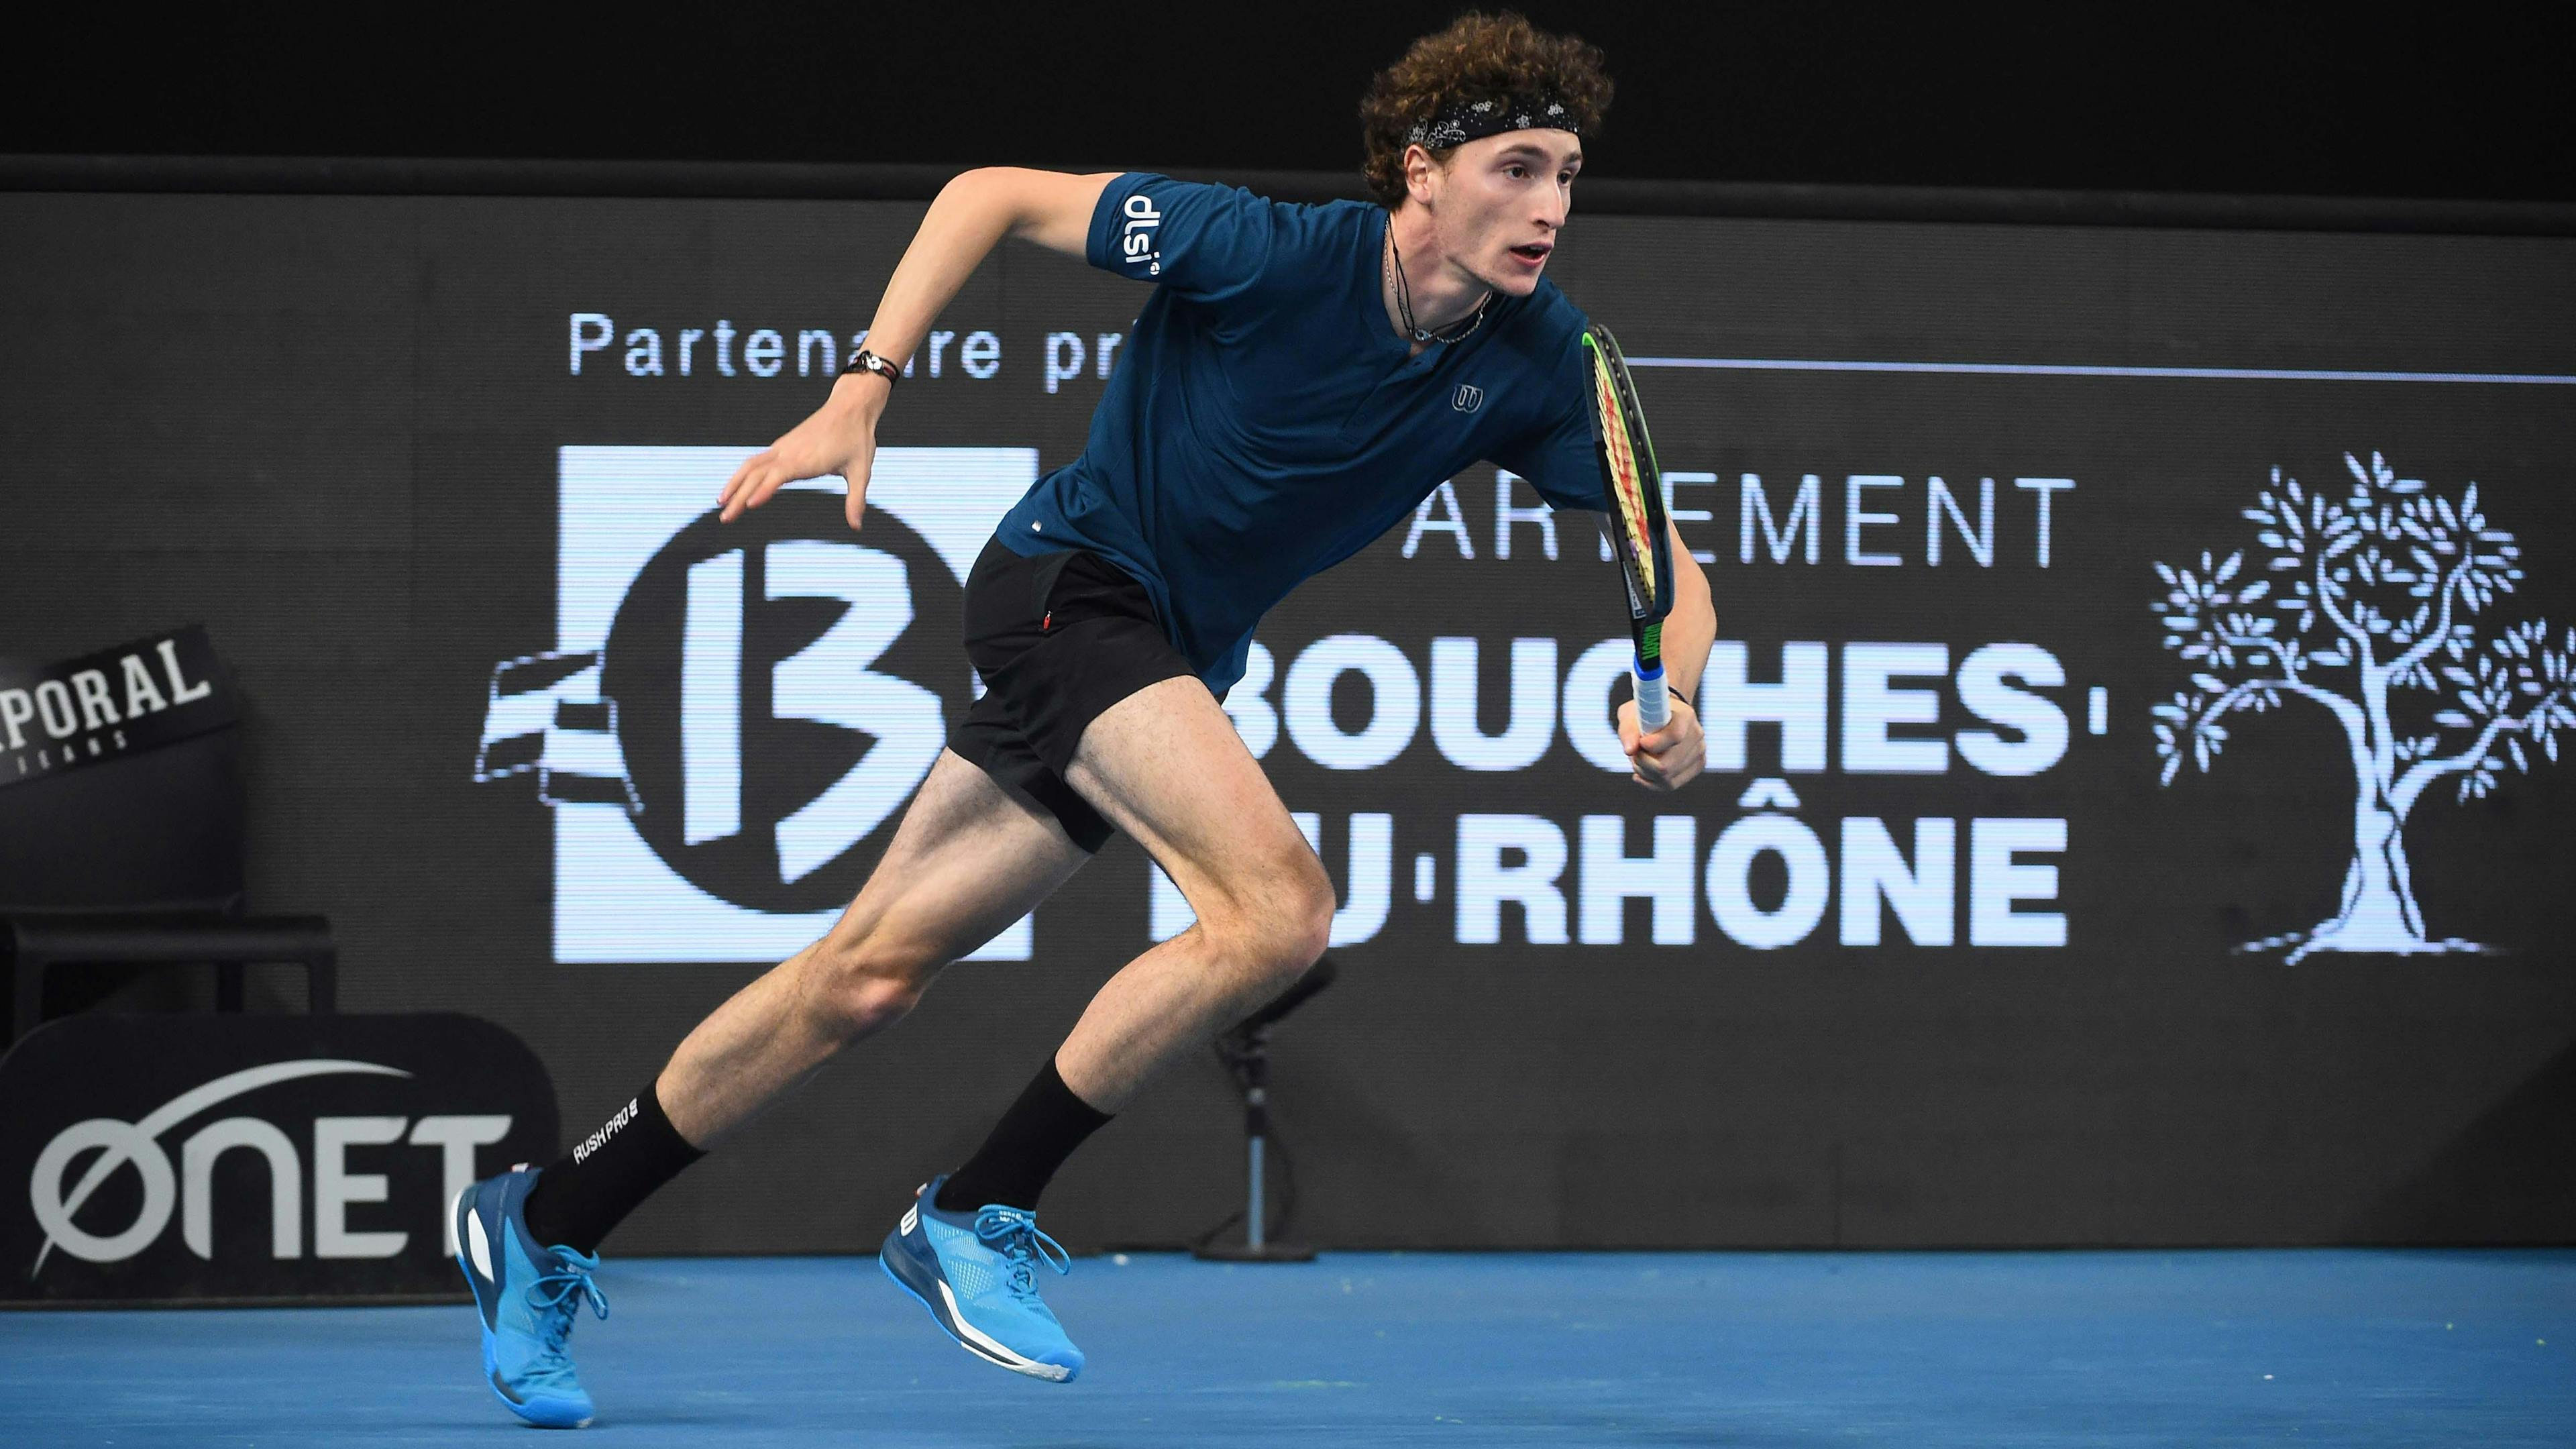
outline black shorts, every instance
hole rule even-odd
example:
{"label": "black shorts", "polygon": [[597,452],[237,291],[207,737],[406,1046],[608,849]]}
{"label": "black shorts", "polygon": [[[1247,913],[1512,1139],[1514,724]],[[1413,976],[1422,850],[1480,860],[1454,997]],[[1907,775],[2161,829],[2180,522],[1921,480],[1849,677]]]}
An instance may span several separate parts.
{"label": "black shorts", "polygon": [[1057,819],[1081,849],[1096,853],[1114,829],[1065,779],[1084,730],[1105,710],[1155,682],[1195,673],[1167,636],[1142,584],[1100,556],[1084,550],[1062,550],[1024,557],[997,541],[988,542],[966,579],[964,609],[964,646],[986,689],[948,740],[948,747],[1028,805]]}

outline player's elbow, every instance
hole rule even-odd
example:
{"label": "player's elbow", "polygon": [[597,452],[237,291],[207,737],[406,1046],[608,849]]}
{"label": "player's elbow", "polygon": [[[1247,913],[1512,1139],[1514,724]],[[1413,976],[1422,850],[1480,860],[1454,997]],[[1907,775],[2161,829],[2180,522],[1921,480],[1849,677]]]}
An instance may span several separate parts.
{"label": "player's elbow", "polygon": [[1673,554],[1678,595],[1677,602],[1685,603],[1694,602],[1704,607],[1710,603],[1711,590],[1704,567],[1675,532]]}
{"label": "player's elbow", "polygon": [[1008,206],[1003,175],[1006,168],[980,167],[960,172],[945,183],[934,201],[934,206],[955,210]]}
{"label": "player's elbow", "polygon": [[1683,553],[1677,556],[1675,614],[1685,619],[1706,625],[1713,630],[1714,620],[1713,593],[1703,569],[1696,560]]}

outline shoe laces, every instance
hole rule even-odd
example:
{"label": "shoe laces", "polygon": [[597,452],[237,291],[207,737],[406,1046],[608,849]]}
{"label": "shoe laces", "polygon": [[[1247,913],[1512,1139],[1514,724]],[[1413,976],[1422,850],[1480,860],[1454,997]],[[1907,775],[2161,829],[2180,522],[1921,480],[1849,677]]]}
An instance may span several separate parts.
{"label": "shoe laces", "polygon": [[978,1240],[1004,1255],[1010,1261],[1009,1284],[1015,1297],[1035,1298],[1034,1264],[1042,1261],[1060,1275],[1070,1274],[1070,1255],[1060,1244],[1035,1226],[1033,1211],[995,1204],[980,1208],[973,1227]]}
{"label": "shoe laces", "polygon": [[560,1353],[585,1301],[599,1320],[609,1317],[609,1303],[592,1275],[599,1262],[560,1247],[555,1250],[557,1267],[536,1277],[525,1291],[525,1302],[534,1311],[541,1341],[549,1353]]}

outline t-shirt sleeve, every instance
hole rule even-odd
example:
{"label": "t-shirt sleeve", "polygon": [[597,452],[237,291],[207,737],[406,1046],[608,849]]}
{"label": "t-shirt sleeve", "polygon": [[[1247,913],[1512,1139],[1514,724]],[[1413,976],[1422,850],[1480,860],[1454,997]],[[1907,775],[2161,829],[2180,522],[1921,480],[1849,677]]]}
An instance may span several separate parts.
{"label": "t-shirt sleeve", "polygon": [[1251,288],[1269,268],[1279,227],[1278,205],[1241,188],[1178,181],[1153,173],[1127,173],[1116,178],[1104,191],[1094,212],[1086,256],[1092,266],[1132,279],[1160,284],[1197,300],[1219,300]]}
{"label": "t-shirt sleeve", "polygon": [[1553,508],[1601,511],[1607,504],[1593,433],[1592,411],[1579,343],[1568,354],[1562,366],[1564,380],[1550,394],[1563,397],[1565,405],[1555,416],[1545,419],[1509,447],[1497,451],[1492,461],[1529,481]]}

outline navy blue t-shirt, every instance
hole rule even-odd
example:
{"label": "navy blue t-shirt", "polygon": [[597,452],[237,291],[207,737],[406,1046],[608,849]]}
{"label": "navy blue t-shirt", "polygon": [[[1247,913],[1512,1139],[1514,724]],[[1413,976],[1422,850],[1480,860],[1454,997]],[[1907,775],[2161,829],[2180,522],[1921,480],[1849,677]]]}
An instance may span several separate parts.
{"label": "navy blue t-shirt", "polygon": [[1127,338],[1079,459],[1042,479],[1003,519],[997,538],[1023,556],[1076,546],[1098,552],[1143,583],[1183,656],[1219,697],[1242,675],[1251,634],[1263,614],[1300,583],[1377,539],[1444,481],[1481,458],[1526,477],[1552,506],[1599,510],[1603,503],[1579,342],[1584,317],[1545,279],[1528,298],[1496,298],[1473,333],[1414,355],[1388,325],[1380,291],[1386,210],[1368,203],[1281,204],[1241,190],[1131,172],[1107,186],[1093,218],[1087,251],[1093,266],[1157,285]]}

